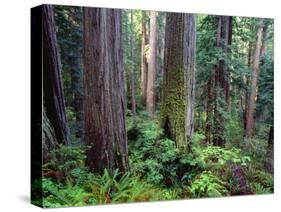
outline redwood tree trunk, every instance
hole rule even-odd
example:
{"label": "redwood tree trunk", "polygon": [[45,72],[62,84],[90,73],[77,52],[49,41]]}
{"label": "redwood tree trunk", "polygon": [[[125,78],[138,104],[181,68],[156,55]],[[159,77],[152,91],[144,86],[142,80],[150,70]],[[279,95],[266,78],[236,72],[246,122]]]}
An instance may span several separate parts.
{"label": "redwood tree trunk", "polygon": [[133,23],[134,25],[133,17],[133,13],[132,10],[130,15],[131,17],[131,30],[130,37],[131,55],[131,83],[132,101],[132,114],[134,118],[136,115],[136,108],[135,91],[135,79],[134,62],[134,36]]}
{"label": "redwood tree trunk", "polygon": [[155,98],[156,92],[155,87],[157,68],[157,59],[156,61],[157,55],[157,33],[156,18],[157,14],[155,11],[151,11],[150,14],[150,34],[149,41],[150,49],[148,66],[147,85],[147,96],[146,103],[147,109],[150,114],[153,114],[155,111]]}
{"label": "redwood tree trunk", "polygon": [[196,44],[196,19],[195,15],[188,14],[184,14],[184,53],[183,57],[184,59],[185,81],[186,97],[187,95],[186,106],[186,113],[185,128],[186,138],[188,142],[190,141],[193,135],[194,129],[194,121],[195,99],[195,66]]}
{"label": "redwood tree trunk", "polygon": [[219,63],[215,67],[215,79],[214,84],[215,88],[214,97],[214,122],[213,143],[214,145],[223,146],[225,142],[223,134],[224,130],[224,125],[226,121],[223,113],[228,111],[229,98],[229,94],[230,74],[226,64],[226,57],[228,52],[227,49],[231,43],[232,31],[232,17],[228,16],[218,16],[218,23],[217,34],[216,47],[221,49],[223,53],[224,51],[225,57],[219,60]]}
{"label": "redwood tree trunk", "polygon": [[212,140],[211,141],[212,129],[212,125],[213,107],[213,102],[212,104],[213,98],[213,79],[212,74],[209,78],[207,85],[207,95],[206,112],[206,123],[205,132],[206,142],[207,144],[211,144]]}
{"label": "redwood tree trunk", "polygon": [[85,100],[84,104],[85,118],[85,133],[86,143],[90,148],[87,153],[86,164],[93,172],[102,173],[106,167],[112,173],[117,167],[122,172],[128,171],[128,153],[126,131],[125,110],[124,72],[121,43],[121,10],[115,9],[93,8],[84,8],[83,10],[84,24],[83,22],[84,30],[84,90]]}
{"label": "redwood tree trunk", "polygon": [[256,43],[254,58],[253,63],[253,68],[251,80],[250,85],[251,87],[249,96],[247,114],[246,133],[246,137],[252,137],[254,133],[255,122],[254,117],[255,105],[257,93],[257,83],[259,72],[260,55],[262,43],[263,20],[264,19],[261,19],[257,30]]}
{"label": "redwood tree trunk", "polygon": [[194,124],[194,94],[195,78],[194,74],[195,66],[195,19],[194,15],[186,15],[179,13],[167,13],[166,18],[165,46],[164,63],[163,90],[163,98],[161,104],[161,122],[167,136],[175,140],[177,147],[187,147],[188,143],[188,139],[192,136]]}
{"label": "redwood tree trunk", "polygon": [[142,12],[141,32],[141,100],[143,105],[147,104],[146,103],[147,84],[147,71],[148,71],[146,55],[145,49],[146,43],[146,25],[145,16],[145,12]]}
{"label": "redwood tree trunk", "polygon": [[57,41],[55,28],[54,21],[54,16],[53,9],[51,5],[42,5],[43,17],[43,89],[44,103],[46,110],[46,115],[54,129],[57,140],[59,143],[70,144],[70,139],[68,126],[66,117],[65,108],[65,103],[62,83],[61,76],[61,69],[60,58],[57,47]]}

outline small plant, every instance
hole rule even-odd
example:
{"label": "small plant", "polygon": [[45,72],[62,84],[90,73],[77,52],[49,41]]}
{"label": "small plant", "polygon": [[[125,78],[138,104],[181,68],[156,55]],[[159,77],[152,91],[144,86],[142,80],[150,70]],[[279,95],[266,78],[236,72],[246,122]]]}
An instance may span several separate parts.
{"label": "small plant", "polygon": [[226,165],[231,163],[234,164],[245,166],[251,161],[250,157],[246,156],[243,156],[240,150],[236,148],[226,149],[216,146],[209,146],[196,152],[197,156],[198,154],[197,161],[198,165],[204,169],[213,170],[219,170],[226,166]]}
{"label": "small plant", "polygon": [[140,180],[137,176],[133,176],[129,173],[124,174],[126,175],[121,176],[117,169],[112,176],[109,172],[105,170],[103,175],[99,177],[95,178],[92,188],[92,193],[96,204],[115,203],[130,202],[143,201],[156,200],[160,198],[160,191],[156,189],[152,186],[145,182]]}
{"label": "small plant", "polygon": [[[50,159],[48,162],[43,165],[43,176],[47,177],[50,176],[56,175],[57,180],[65,180],[65,178],[74,174],[73,169],[75,169],[79,167],[84,167],[84,163],[86,156],[85,151],[86,147],[80,146],[70,146],[60,145],[58,149],[53,150],[50,154]],[[81,173],[83,168],[81,168],[80,171]]]}
{"label": "small plant", "polygon": [[251,183],[250,186],[251,186],[251,190],[256,194],[268,194],[272,193],[271,189],[270,188],[266,188],[260,184],[258,183]]}
{"label": "small plant", "polygon": [[274,180],[272,174],[268,173],[258,169],[251,166],[247,169],[246,169],[245,173],[248,180],[251,184],[256,183],[260,184],[263,188],[269,189],[271,192],[271,194],[274,190]]}
{"label": "small plant", "polygon": [[203,172],[195,177],[195,179],[188,188],[188,193],[190,193],[192,198],[193,197],[217,197],[226,196],[230,194],[226,188],[226,183],[224,182],[212,173],[213,172],[207,171],[203,171]]}

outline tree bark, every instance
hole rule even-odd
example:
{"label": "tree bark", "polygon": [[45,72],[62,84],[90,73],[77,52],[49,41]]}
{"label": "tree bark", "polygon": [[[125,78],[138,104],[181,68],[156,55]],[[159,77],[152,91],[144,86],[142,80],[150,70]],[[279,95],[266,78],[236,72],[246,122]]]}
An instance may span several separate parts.
{"label": "tree bark", "polygon": [[124,69],[123,64],[121,30],[121,10],[115,9],[93,8],[84,8],[83,13],[84,21],[83,25],[84,53],[84,91],[85,99],[84,103],[85,119],[85,131],[86,143],[90,148],[87,153],[86,164],[92,172],[102,173],[106,167],[111,173],[117,168],[123,173],[128,170],[128,152],[126,132],[125,109]]}
{"label": "tree bark", "polygon": [[147,104],[146,103],[147,85],[147,72],[148,66],[146,56],[146,35],[146,24],[145,17],[145,13],[143,10],[142,14],[141,29],[141,100],[143,105]]}
{"label": "tree bark", "polygon": [[228,52],[228,47],[231,43],[232,31],[232,17],[228,16],[218,16],[218,25],[217,34],[216,47],[221,49],[224,54],[224,58],[219,60],[218,64],[215,67],[215,79],[214,84],[215,88],[214,97],[214,124],[213,141],[213,145],[224,146],[225,140],[223,135],[224,129],[224,125],[226,121],[223,113],[228,111],[229,100],[229,96],[230,74],[226,64],[226,59]]}
{"label": "tree bark", "polygon": [[194,132],[194,122],[195,100],[195,66],[196,44],[196,19],[195,15],[188,14],[184,14],[184,51],[183,55],[184,61],[184,67],[186,90],[187,94],[186,111],[185,130],[187,142],[190,142]]}
{"label": "tree bark", "polygon": [[130,38],[131,54],[131,83],[132,101],[132,114],[135,119],[136,113],[136,108],[135,91],[135,79],[134,62],[134,31],[133,26],[134,22],[133,17],[133,13],[131,9],[130,19],[131,17],[131,24],[130,28],[131,28]]}
{"label": "tree bark", "polygon": [[165,134],[176,142],[177,147],[184,148],[188,146],[188,141],[193,134],[194,122],[194,94],[195,78],[194,74],[195,66],[195,19],[194,15],[186,15],[178,13],[167,13],[166,18],[165,46],[164,63],[163,90],[163,99],[161,103],[160,116],[161,114],[161,123],[164,128]]}
{"label": "tree bark", "polygon": [[59,143],[70,144],[70,138],[68,126],[66,117],[65,108],[65,103],[62,83],[61,76],[61,68],[59,52],[58,53],[56,33],[55,29],[53,9],[51,5],[42,5],[43,17],[43,88],[44,104],[46,108],[46,115],[54,129],[57,140]]}
{"label": "tree bark", "polygon": [[253,64],[253,68],[250,87],[251,86],[248,103],[247,115],[246,132],[246,137],[252,137],[254,134],[254,130],[255,124],[254,117],[255,105],[257,93],[257,83],[259,72],[260,55],[262,42],[263,21],[263,20],[264,19],[260,19],[260,22],[258,26],[256,37],[256,44],[254,57]]}
{"label": "tree bark", "polygon": [[155,11],[151,11],[150,14],[150,35],[149,39],[150,51],[149,56],[147,85],[147,97],[146,101],[147,111],[152,115],[155,111],[156,106],[155,105],[155,97],[156,93],[155,86],[156,81],[157,65],[157,33],[156,18],[157,14]]}
{"label": "tree bark", "polygon": [[212,136],[211,138],[212,132],[212,127],[213,107],[213,75],[212,73],[208,80],[207,87],[207,95],[206,112],[206,123],[205,132],[206,142],[207,144],[211,144],[212,142]]}
{"label": "tree bark", "polygon": [[43,163],[45,163],[48,161],[50,154],[51,151],[59,147],[58,143],[54,129],[49,120],[46,114],[46,111],[44,105],[43,107],[43,128],[42,141],[43,159]]}
{"label": "tree bark", "polygon": [[[244,130],[243,137],[247,136],[246,135],[247,120],[247,116],[249,97],[249,88],[248,90],[249,84],[249,76],[244,77],[246,78],[245,83],[246,88],[245,93],[245,105],[243,115],[243,120]],[[248,50],[247,65],[250,70],[252,63],[252,57],[253,45],[251,41],[249,43]]]}

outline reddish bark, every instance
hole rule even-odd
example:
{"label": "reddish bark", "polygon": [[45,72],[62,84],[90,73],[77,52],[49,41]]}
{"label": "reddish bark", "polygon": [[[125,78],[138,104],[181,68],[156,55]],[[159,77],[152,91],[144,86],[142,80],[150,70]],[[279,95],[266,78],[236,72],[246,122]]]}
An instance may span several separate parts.
{"label": "reddish bark", "polygon": [[46,114],[50,122],[54,129],[57,139],[59,143],[70,144],[70,139],[65,110],[65,103],[62,83],[61,76],[61,68],[59,52],[58,53],[56,33],[55,29],[53,9],[51,5],[42,5],[43,19],[43,81],[43,89],[44,103],[46,110]]}
{"label": "reddish bark", "polygon": [[89,8],[84,8],[83,12],[84,20],[84,91],[85,99],[84,103],[85,119],[85,133],[86,143],[90,148],[87,153],[86,165],[94,172],[102,173],[106,167],[112,173],[117,167],[122,172],[128,171],[128,154],[126,130],[125,111],[125,101],[124,72],[121,40],[121,11],[117,9]]}

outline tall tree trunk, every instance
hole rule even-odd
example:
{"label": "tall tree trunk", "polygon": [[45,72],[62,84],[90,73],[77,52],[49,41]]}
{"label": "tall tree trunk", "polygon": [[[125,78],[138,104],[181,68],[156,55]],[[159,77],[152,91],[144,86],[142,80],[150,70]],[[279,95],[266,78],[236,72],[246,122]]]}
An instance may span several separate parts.
{"label": "tall tree trunk", "polygon": [[255,104],[257,93],[257,83],[259,72],[260,55],[262,42],[263,21],[263,20],[264,19],[260,19],[260,22],[258,26],[256,40],[256,44],[254,57],[253,64],[253,68],[250,87],[251,86],[248,103],[247,115],[246,132],[246,137],[252,137],[254,133],[254,126],[255,128],[254,118]]}
{"label": "tall tree trunk", "polygon": [[125,108],[124,72],[121,43],[121,10],[115,9],[93,8],[84,8],[83,13],[84,21],[83,25],[84,45],[84,91],[85,99],[84,103],[85,119],[85,133],[86,143],[90,148],[87,153],[86,164],[93,172],[102,173],[106,167],[112,173],[117,167],[122,172],[128,171],[128,153],[126,131]]}
{"label": "tall tree trunk", "polygon": [[156,20],[157,12],[151,10],[150,15],[150,34],[149,41],[150,49],[148,66],[147,91],[147,98],[146,103],[147,109],[150,114],[153,114],[155,111],[155,97],[156,93],[155,86],[156,81],[157,63],[157,31]]}
{"label": "tall tree trunk", "polygon": [[267,27],[268,27],[265,23],[263,27],[262,39],[261,54],[261,65],[264,65],[265,61],[265,59],[267,51]]}
{"label": "tall tree trunk", "polygon": [[194,121],[195,99],[195,66],[196,44],[196,19],[195,15],[188,14],[184,14],[184,53],[183,57],[184,61],[185,79],[187,100],[186,105],[186,111],[185,130],[187,142],[189,142],[191,139],[193,135],[194,131]]}
{"label": "tall tree trunk", "polygon": [[142,14],[141,29],[141,100],[143,105],[147,104],[146,103],[147,85],[147,72],[148,66],[146,57],[146,53],[145,49],[146,45],[146,24],[145,17],[145,13],[143,10]]}
{"label": "tall tree trunk", "polygon": [[[246,88],[245,95],[245,105],[243,115],[244,128],[244,132],[243,137],[247,136],[246,135],[247,118],[248,105],[249,99],[249,88],[248,90],[249,84],[249,78],[248,76],[244,77],[246,78],[245,83]],[[249,42],[248,52],[247,63],[248,68],[250,69],[252,64],[252,59],[253,43],[251,42]]]}
{"label": "tall tree trunk", "polygon": [[136,115],[136,109],[135,92],[135,79],[134,62],[134,31],[133,27],[134,23],[133,16],[133,12],[131,9],[130,19],[131,17],[131,28],[130,37],[131,55],[131,83],[132,101],[132,112],[134,118]]}
{"label": "tall tree trunk", "polygon": [[184,148],[188,145],[187,140],[192,136],[194,123],[194,90],[195,80],[194,75],[195,63],[195,19],[194,15],[186,15],[178,13],[167,13],[166,18],[165,46],[164,63],[163,90],[163,97],[161,105],[161,123],[164,128],[166,135],[174,140],[175,140],[177,147]]}
{"label": "tall tree trunk", "polygon": [[206,121],[205,132],[206,142],[207,144],[211,144],[212,142],[212,137],[211,139],[212,131],[212,127],[213,107],[213,75],[212,73],[208,80],[207,87],[207,94],[206,111]]}
{"label": "tall tree trunk", "polygon": [[163,24],[162,22],[164,30],[161,41],[160,56],[161,61],[160,68],[160,74],[163,78],[164,70],[164,59],[165,43],[165,32],[166,18],[166,14],[164,14],[163,17]]}
{"label": "tall tree trunk", "polygon": [[65,103],[62,83],[61,76],[61,69],[60,58],[57,47],[57,41],[55,27],[54,22],[54,18],[53,9],[51,5],[42,5],[43,17],[43,88],[44,104],[46,108],[46,115],[54,129],[57,140],[59,143],[70,144],[70,138],[68,126],[66,117],[65,108]]}
{"label": "tall tree trunk", "polygon": [[221,49],[223,53],[224,51],[225,56],[222,60],[221,58],[219,62],[215,67],[215,80],[214,84],[215,88],[214,97],[214,124],[213,141],[214,145],[223,146],[225,142],[223,134],[224,130],[224,125],[226,121],[223,112],[228,112],[229,96],[230,74],[226,64],[226,59],[228,51],[227,52],[228,47],[231,43],[232,31],[232,17],[228,16],[218,16],[218,25],[217,34],[216,47]]}

